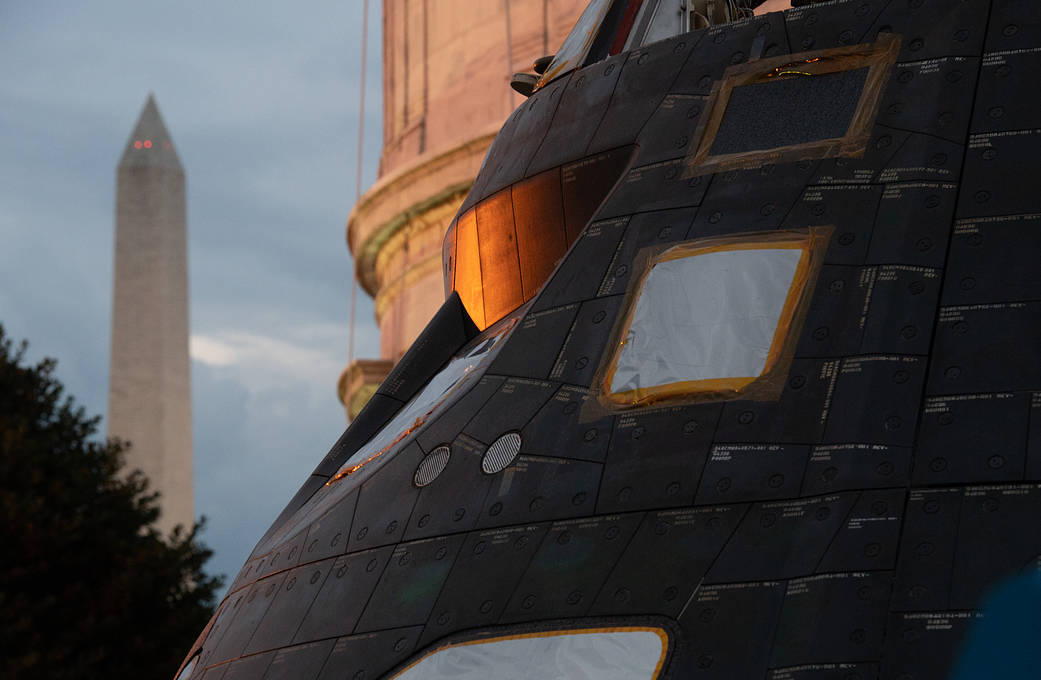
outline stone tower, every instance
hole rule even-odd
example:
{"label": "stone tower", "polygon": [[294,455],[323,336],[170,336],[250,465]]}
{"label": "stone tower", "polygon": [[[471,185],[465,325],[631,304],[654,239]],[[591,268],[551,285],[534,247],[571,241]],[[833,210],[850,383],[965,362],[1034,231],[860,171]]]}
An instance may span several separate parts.
{"label": "stone tower", "polygon": [[193,465],[188,336],[188,303],[185,174],[153,97],[149,95],[117,168],[115,253],[108,419],[108,435],[132,442],[127,458],[127,469],[141,469],[161,495],[158,528],[166,533],[179,523],[189,528],[194,520]]}
{"label": "stone tower", "polygon": [[355,260],[359,286],[372,297],[381,337],[379,359],[358,358],[339,376],[338,393],[350,421],[445,300],[440,251],[446,230],[472,184],[484,156],[507,116],[525,99],[508,84],[515,72],[531,71],[533,61],[558,49],[585,7],[588,0],[423,1],[383,0],[383,138],[378,181],[361,197],[348,218],[346,242]]}

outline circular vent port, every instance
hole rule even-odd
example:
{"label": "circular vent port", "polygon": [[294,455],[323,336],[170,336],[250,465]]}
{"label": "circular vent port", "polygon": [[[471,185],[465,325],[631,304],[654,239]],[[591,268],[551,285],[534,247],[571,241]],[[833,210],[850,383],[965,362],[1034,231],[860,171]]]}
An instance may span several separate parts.
{"label": "circular vent port", "polygon": [[482,471],[488,474],[494,474],[500,472],[513,462],[520,450],[522,440],[520,434],[515,432],[511,432],[501,436],[491,445],[485,453],[482,462]]}
{"label": "circular vent port", "polygon": [[435,449],[423,459],[417,468],[414,477],[414,482],[415,486],[420,487],[426,486],[432,482],[440,475],[447,465],[451,454],[450,446],[442,445]]}

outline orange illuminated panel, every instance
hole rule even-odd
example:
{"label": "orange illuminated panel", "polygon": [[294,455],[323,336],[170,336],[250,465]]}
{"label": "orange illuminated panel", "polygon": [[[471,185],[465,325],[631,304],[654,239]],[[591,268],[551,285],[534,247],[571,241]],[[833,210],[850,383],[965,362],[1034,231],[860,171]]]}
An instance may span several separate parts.
{"label": "orange illuminated panel", "polygon": [[523,303],[520,268],[517,252],[517,239],[515,234],[513,208],[510,189],[505,189],[479,203],[476,207],[477,225],[484,299],[485,320],[487,324],[493,323]]}
{"label": "orange illuminated panel", "polygon": [[487,327],[485,319],[481,266],[476,215],[475,210],[471,210],[459,217],[456,227],[456,259],[455,288],[475,325],[481,330]]}
{"label": "orange illuminated panel", "polygon": [[548,279],[559,259],[563,257],[569,245],[565,229],[559,167],[518,183],[513,189],[513,204],[523,295],[525,301],[531,299]]}

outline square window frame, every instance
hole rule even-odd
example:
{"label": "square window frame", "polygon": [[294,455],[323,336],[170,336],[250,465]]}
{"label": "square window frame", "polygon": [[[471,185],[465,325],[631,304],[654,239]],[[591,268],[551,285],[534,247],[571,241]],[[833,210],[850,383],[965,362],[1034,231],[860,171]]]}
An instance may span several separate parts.
{"label": "square window frame", "polygon": [[[755,169],[764,165],[834,157],[860,157],[865,152],[882,98],[883,91],[900,50],[901,38],[898,34],[881,33],[873,43],[865,43],[844,47],[804,52],[757,60],[729,67],[722,78],[713,85],[705,110],[692,137],[698,141],[684,159],[684,179],[702,175],[741,169]],[[797,144],[725,154],[711,155],[711,148],[717,136],[734,89],[741,86],[765,83],[788,67],[798,67],[800,77],[850,71],[865,68],[869,69],[856,109],[844,136],[815,140]]]}
{"label": "square window frame", "polygon": [[507,640],[554,637],[573,635],[625,632],[648,632],[657,635],[662,645],[662,650],[656,665],[649,680],[658,680],[667,675],[675,650],[678,633],[673,622],[654,615],[633,620],[614,620],[610,619],[543,621],[469,630],[447,636],[414,653],[412,657],[384,675],[389,680],[400,678],[404,673],[425,660],[451,648],[492,643]]}
{"label": "square window frame", "polygon": [[[804,229],[748,232],[727,236],[696,239],[669,246],[648,248],[640,253],[633,268],[641,273],[631,281],[622,304],[622,311],[615,323],[608,346],[593,381],[598,410],[621,412],[654,407],[745,399],[759,401],[771,401],[780,399],[829,242],[834,230],[832,226],[817,226]],[[741,250],[766,250],[770,249],[799,249],[803,251],[779,317],[763,371],[755,377],[714,378],[682,381],[612,393],[610,386],[645,283],[656,264],[718,252]]]}

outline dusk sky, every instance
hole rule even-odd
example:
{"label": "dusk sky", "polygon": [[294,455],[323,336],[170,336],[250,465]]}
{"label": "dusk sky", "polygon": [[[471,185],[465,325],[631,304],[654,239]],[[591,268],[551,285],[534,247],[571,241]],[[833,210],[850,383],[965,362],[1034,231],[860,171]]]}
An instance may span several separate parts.
{"label": "dusk sky", "polygon": [[[153,92],[186,173],[187,189],[196,514],[209,518],[202,540],[217,552],[208,570],[233,577],[260,536],[345,427],[344,412],[336,397],[336,381],[347,360],[351,260],[345,244],[345,222],[354,201],[363,1],[211,3],[194,0],[172,3],[115,0],[84,3],[7,0],[0,4],[0,322],[11,339],[30,341],[30,359],[57,358],[57,376],[90,414],[104,415],[107,406],[116,166],[149,92]],[[363,190],[375,180],[381,137],[380,1],[370,0]],[[379,344],[370,301],[359,289],[355,356],[377,358]]]}

